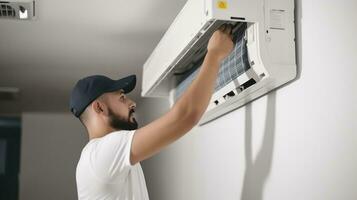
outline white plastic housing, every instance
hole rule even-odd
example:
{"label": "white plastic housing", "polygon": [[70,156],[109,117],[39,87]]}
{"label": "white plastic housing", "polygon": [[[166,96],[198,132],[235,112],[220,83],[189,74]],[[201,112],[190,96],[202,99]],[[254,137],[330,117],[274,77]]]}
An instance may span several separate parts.
{"label": "white plastic housing", "polygon": [[[221,24],[229,22],[242,22],[247,23],[246,37],[247,41],[248,57],[252,67],[246,72],[230,83],[213,94],[210,104],[200,123],[201,124],[205,123],[221,115],[239,107],[279,86],[292,80],[296,77],[295,47],[294,18],[294,0],[189,0],[186,4],[167,31],[144,65],[143,70],[142,96],[151,97],[167,97],[173,102],[173,94],[175,91],[176,83],[174,72],[187,68],[197,54],[199,50],[205,47],[211,35]],[[241,86],[253,77],[256,83],[247,88]],[[234,96],[226,97],[228,92],[234,92]]]}

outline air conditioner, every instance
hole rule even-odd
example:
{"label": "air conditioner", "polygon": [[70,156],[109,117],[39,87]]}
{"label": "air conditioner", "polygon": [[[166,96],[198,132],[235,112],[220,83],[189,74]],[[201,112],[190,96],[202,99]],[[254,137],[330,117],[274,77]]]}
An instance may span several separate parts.
{"label": "air conditioner", "polygon": [[175,102],[190,84],[195,77],[206,53],[206,49],[208,41],[213,32],[223,24],[232,23],[235,46],[233,52],[222,62],[212,100],[199,124],[204,124],[234,109],[238,108],[256,98],[296,78],[295,45],[294,20],[294,0],[188,0],[183,8],[143,66],[142,96],[149,97],[165,97],[170,99],[171,105]]}

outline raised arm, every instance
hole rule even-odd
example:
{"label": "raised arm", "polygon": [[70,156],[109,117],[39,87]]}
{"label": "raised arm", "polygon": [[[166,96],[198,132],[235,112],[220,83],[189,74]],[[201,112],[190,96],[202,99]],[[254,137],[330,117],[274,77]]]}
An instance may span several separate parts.
{"label": "raised arm", "polygon": [[182,136],[196,125],[206,110],[212,96],[220,65],[220,62],[233,50],[233,44],[231,36],[231,27],[224,25],[211,36],[207,48],[207,54],[196,78],[182,95],[181,97],[169,111],[161,117],[145,126],[135,131],[131,149],[131,156],[130,160],[132,164],[142,161],[157,153],[162,149]]}

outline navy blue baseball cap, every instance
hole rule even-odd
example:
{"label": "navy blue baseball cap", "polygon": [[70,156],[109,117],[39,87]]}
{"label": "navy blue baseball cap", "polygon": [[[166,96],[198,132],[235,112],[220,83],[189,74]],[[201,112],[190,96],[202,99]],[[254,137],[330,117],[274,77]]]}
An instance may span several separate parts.
{"label": "navy blue baseball cap", "polygon": [[72,91],[70,99],[70,109],[73,114],[77,117],[81,115],[88,105],[100,96],[105,93],[109,92],[113,92],[122,89],[124,93],[128,93],[132,91],[135,87],[136,83],[136,75],[131,75],[117,80],[113,80],[105,76],[99,75],[92,75],[94,76],[89,76],[82,79],[77,82]]}

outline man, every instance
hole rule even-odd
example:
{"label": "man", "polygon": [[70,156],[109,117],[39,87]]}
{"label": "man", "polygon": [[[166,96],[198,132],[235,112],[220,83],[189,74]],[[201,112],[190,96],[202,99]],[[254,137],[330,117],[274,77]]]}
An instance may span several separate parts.
{"label": "man", "polygon": [[143,173],[140,162],[152,156],[185,134],[196,125],[206,110],[213,92],[221,61],[232,51],[233,47],[231,32],[231,26],[223,25],[212,36],[208,43],[206,57],[196,78],[177,102],[164,116],[139,129],[134,115],[136,104],[125,95],[135,88],[136,80],[134,75],[114,81],[104,76],[99,75],[87,77],[78,81],[71,94],[70,107],[73,114],[81,120],[89,135],[89,141],[83,149],[77,166],[76,175],[77,187],[79,199],[138,200],[149,200]]}

